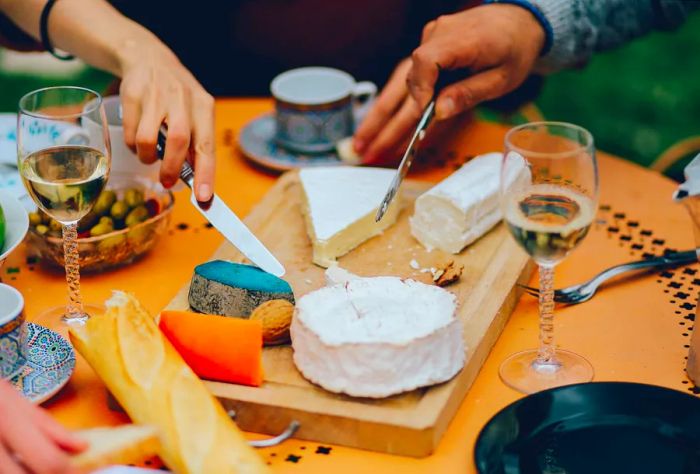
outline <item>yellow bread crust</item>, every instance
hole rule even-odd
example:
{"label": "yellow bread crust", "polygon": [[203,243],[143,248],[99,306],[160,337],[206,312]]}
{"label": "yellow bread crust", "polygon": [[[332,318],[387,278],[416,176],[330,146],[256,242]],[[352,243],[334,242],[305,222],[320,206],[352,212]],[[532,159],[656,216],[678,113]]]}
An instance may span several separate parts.
{"label": "yellow bread crust", "polygon": [[90,319],[84,327],[70,328],[70,338],[75,348],[89,363],[134,422],[158,427],[161,444],[160,456],[167,466],[176,473],[189,474],[258,474],[270,471],[222,408],[159,330],[154,321],[132,295],[115,291],[115,296],[109,301],[106,313]]}

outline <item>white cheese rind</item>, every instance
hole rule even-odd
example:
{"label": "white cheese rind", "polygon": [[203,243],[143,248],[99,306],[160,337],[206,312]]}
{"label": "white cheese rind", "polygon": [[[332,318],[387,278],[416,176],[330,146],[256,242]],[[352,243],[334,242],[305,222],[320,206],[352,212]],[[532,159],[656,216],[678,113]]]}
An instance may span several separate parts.
{"label": "white cheese rind", "polygon": [[358,276],[341,267],[335,263],[327,268],[325,272],[326,285],[331,286],[339,284],[344,284],[350,281],[361,277]]}
{"label": "white cheese rind", "polygon": [[314,263],[324,267],[331,265],[335,260],[370,238],[380,234],[396,221],[400,208],[400,196],[396,196],[381,222],[375,222],[374,216],[395,174],[394,170],[374,168],[344,167],[323,167],[302,169],[299,173],[305,200],[302,210],[305,216],[308,233],[312,241]]}
{"label": "white cheese rind", "polygon": [[[476,157],[464,165],[460,169],[416,199],[414,215],[410,218],[411,233],[427,250],[438,249],[455,254],[485,234],[503,218],[499,200],[500,173],[502,157],[502,153],[490,153]],[[517,169],[508,176],[509,181],[514,181],[524,176],[524,163],[522,169]]]}
{"label": "white cheese rind", "polygon": [[461,322],[456,316],[456,301],[454,295],[443,289],[411,280],[402,280],[395,277],[354,278],[346,283],[320,289],[301,298],[298,302],[290,330],[294,349],[294,363],[306,378],[330,391],[361,397],[384,397],[448,380],[458,373],[464,365],[465,353]]}

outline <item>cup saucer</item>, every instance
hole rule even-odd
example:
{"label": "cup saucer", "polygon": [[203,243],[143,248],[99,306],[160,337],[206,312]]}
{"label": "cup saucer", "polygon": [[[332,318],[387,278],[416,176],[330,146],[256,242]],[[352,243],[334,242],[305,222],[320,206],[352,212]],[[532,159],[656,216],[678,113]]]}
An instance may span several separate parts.
{"label": "cup saucer", "polygon": [[69,342],[54,331],[39,325],[31,323],[26,323],[27,336],[27,363],[19,373],[9,380],[28,400],[39,405],[50,398],[66,385],[74,370],[76,361],[73,349]]}
{"label": "cup saucer", "polygon": [[266,168],[277,171],[284,171],[306,167],[329,166],[339,166],[344,164],[335,151],[326,153],[312,154],[295,153],[277,145],[274,140],[275,130],[275,121],[272,113],[267,113],[252,120],[245,125],[239,134],[239,147],[245,157],[254,162]]}

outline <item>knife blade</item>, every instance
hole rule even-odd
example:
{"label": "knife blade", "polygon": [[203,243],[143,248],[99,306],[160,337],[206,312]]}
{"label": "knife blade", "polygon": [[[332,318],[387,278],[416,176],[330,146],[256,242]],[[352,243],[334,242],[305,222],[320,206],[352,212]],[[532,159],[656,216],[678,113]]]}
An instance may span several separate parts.
{"label": "knife blade", "polygon": [[428,127],[434,118],[435,112],[436,99],[443,88],[460,80],[465,79],[468,75],[468,70],[439,70],[438,77],[435,85],[432,99],[425,108],[411,138],[394,177],[377,211],[375,218],[375,222],[379,222],[382,218],[396,195],[401,184],[408,172],[415,158],[418,144],[425,136]]}
{"label": "knife blade", "polygon": [[[274,256],[257,238],[228,206],[215,193],[208,202],[200,202],[196,199],[193,187],[194,181],[194,172],[189,163],[185,162],[182,167],[179,178],[192,190],[190,200],[194,207],[233,245],[255,265],[267,272],[279,277],[285,275],[285,268]],[[159,131],[156,149],[159,158],[163,159],[167,134],[167,128],[163,125]]]}

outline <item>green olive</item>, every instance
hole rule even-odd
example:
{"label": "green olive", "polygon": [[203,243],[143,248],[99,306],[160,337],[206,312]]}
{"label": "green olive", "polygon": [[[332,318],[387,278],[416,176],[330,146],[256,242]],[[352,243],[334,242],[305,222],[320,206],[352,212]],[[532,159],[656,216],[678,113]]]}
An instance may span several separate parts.
{"label": "green olive", "polygon": [[37,212],[32,212],[30,213],[29,214],[29,222],[31,226],[35,227],[41,224],[42,220],[40,214]]}
{"label": "green olive", "polygon": [[97,215],[102,215],[107,214],[110,210],[112,206],[116,201],[116,193],[111,190],[104,190],[99,196],[97,200],[94,205],[93,210]]}
{"label": "green olive", "polygon": [[139,244],[147,241],[150,235],[152,230],[149,226],[139,226],[141,227],[136,227],[129,230],[127,234],[128,239],[135,244]]}
{"label": "green olive", "polygon": [[49,223],[49,229],[52,231],[61,232],[62,230],[62,224],[57,221],[53,219],[51,219]]}
{"label": "green olive", "polygon": [[126,237],[123,233],[107,237],[99,242],[97,246],[99,250],[104,251],[120,246],[124,242],[126,241]]}
{"label": "green olive", "polygon": [[48,214],[41,210],[38,211],[41,217],[42,224],[47,225],[48,225],[51,219]]}
{"label": "green olive", "polygon": [[145,206],[139,206],[132,210],[127,216],[125,222],[127,227],[133,226],[148,219],[149,216],[148,211]]}
{"label": "green olive", "polygon": [[130,188],[125,191],[124,200],[129,207],[133,209],[141,205],[145,202],[144,195],[143,191],[135,188]]}
{"label": "green olive", "polygon": [[110,225],[106,223],[98,223],[98,224],[91,228],[90,231],[90,235],[94,237],[97,236],[103,235],[109,233],[113,231],[113,227]]}
{"label": "green olive", "polygon": [[99,220],[99,224],[104,224],[108,225],[113,228],[114,227],[114,223],[112,218],[108,216],[101,216]]}
{"label": "green olive", "polygon": [[40,234],[40,235],[44,235],[48,233],[49,229],[48,226],[47,226],[43,224],[40,224],[36,226],[36,232]]}
{"label": "green olive", "polygon": [[124,219],[129,211],[129,207],[125,201],[117,201],[111,206],[110,213],[112,217],[117,220]]}

